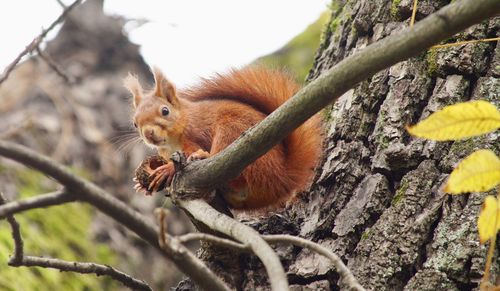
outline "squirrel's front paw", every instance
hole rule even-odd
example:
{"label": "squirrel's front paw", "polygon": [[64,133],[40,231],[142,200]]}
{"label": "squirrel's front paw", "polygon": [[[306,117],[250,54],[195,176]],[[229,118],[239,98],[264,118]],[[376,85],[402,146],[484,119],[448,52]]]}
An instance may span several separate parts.
{"label": "squirrel's front paw", "polygon": [[171,161],[169,162],[160,156],[150,156],[143,161],[135,171],[135,175],[134,182],[138,183],[133,188],[138,192],[143,192],[147,195],[151,195],[153,191],[157,191],[158,189],[162,189],[166,187],[164,182],[169,180],[164,177],[173,176],[173,172],[172,175],[165,171],[166,166],[170,164],[172,169],[174,168]]}
{"label": "squirrel's front paw", "polygon": [[201,149],[198,150],[190,155],[187,159],[188,162],[192,162],[193,161],[205,159],[209,157],[210,155],[209,153]]}
{"label": "squirrel's front paw", "polygon": [[171,184],[173,177],[175,173],[175,168],[173,163],[169,161],[169,163],[163,165],[157,168],[151,173],[150,177],[150,181],[151,181],[148,186],[148,191],[154,192],[162,189],[169,186]]}

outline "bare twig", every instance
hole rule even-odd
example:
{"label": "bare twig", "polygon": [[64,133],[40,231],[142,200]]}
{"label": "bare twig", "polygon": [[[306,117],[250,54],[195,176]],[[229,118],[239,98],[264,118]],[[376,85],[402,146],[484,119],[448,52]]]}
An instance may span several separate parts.
{"label": "bare twig", "polygon": [[213,235],[205,233],[188,233],[174,238],[179,240],[180,242],[185,243],[192,241],[200,240],[207,241],[216,245],[229,248],[236,251],[243,252],[247,252],[251,251],[248,244],[244,244],[240,243]]}
{"label": "bare twig", "polygon": [[198,199],[187,201],[176,201],[180,207],[186,211],[198,221],[204,224],[213,230],[220,232],[233,238],[247,245],[252,252],[261,260],[267,272],[271,284],[272,290],[288,290],[288,281],[282,265],[277,254],[262,238],[259,233],[250,227],[243,224],[216,210],[203,200]]}
{"label": "bare twig", "polygon": [[[165,249],[169,246],[175,249],[182,247],[181,241],[168,235],[167,232],[166,219],[167,215],[167,211],[163,208],[159,208],[155,210],[158,221],[160,225],[160,230],[158,236],[159,246],[167,251],[169,250]],[[220,280],[217,276],[210,271],[206,265],[201,265],[200,268],[206,268],[208,274],[213,277],[207,279],[215,281]],[[227,291],[231,290],[227,286]]]}
{"label": "bare twig", "polygon": [[486,42],[499,41],[500,39],[500,37],[496,37],[494,38],[488,38],[484,39],[474,40],[461,41],[452,43],[436,45],[432,46],[431,49],[442,48],[450,47],[455,46],[463,45],[468,44],[482,42]]}
{"label": "bare twig", "polygon": [[[481,42],[487,42],[496,41],[500,40],[500,36],[495,38],[488,38],[484,39],[476,40],[461,41],[452,43],[442,44],[432,46],[431,49],[442,48],[443,48],[462,45],[467,44]],[[418,0],[414,0],[413,5],[412,13],[409,26],[412,27],[414,26],[416,16]]]}
{"label": "bare twig", "polygon": [[53,69],[56,73],[58,75],[67,83],[70,84],[74,83],[74,78],[71,77],[67,75],[64,71],[48,54],[41,50],[39,46],[38,47],[37,45],[36,50],[41,59],[45,61],[51,69]]}
{"label": "bare twig", "polygon": [[159,234],[158,238],[160,247],[164,248],[167,244],[167,226],[166,222],[167,212],[166,210],[162,208],[157,208],[159,209],[155,209],[155,213],[157,216],[158,221],[160,226]]}
{"label": "bare twig", "polygon": [[82,1],[80,0],[75,0],[70,6],[66,7],[58,18],[46,29],[45,29],[27,45],[25,49],[6,67],[0,79],[0,84],[6,80],[22,58],[27,54],[30,53],[37,48],[49,32],[56,26],[63,21],[67,14],[77,5]]}
{"label": "bare twig", "polygon": [[13,62],[12,62],[5,68],[3,73],[1,77],[0,78],[0,84],[1,84],[8,78],[10,74],[22,58],[23,57],[27,54],[32,52],[40,43],[42,39],[38,36],[30,42],[20,54],[15,58]]}
{"label": "bare twig", "polygon": [[298,246],[305,247],[322,255],[328,258],[332,262],[340,277],[342,282],[351,290],[365,290],[359,283],[348,268],[336,254],[332,252],[328,249],[316,243],[306,239],[295,236],[289,235],[263,235],[262,237],[267,241],[273,243],[290,243]]}
{"label": "bare twig", "polygon": [[203,262],[181,244],[168,244],[163,248],[159,246],[157,228],[149,222],[139,213],[98,186],[73,174],[70,170],[58,163],[23,146],[0,140],[0,155],[17,161],[25,165],[36,169],[52,177],[59,182],[80,201],[86,202],[92,205],[116,221],[136,234],[141,238],[159,250],[165,256],[175,263],[178,268],[192,279],[197,284],[204,289],[209,290],[230,290],[224,282],[213,274]]}
{"label": "bare twig", "polygon": [[410,27],[414,27],[413,26],[415,22],[416,14],[417,10],[417,6],[418,0],[414,0],[413,4],[413,8],[410,22]]}
{"label": "bare twig", "polygon": [[[268,242],[273,243],[289,243],[298,246],[308,248],[326,257],[331,261],[338,273],[343,283],[351,290],[365,290],[359,283],[347,267],[337,255],[319,244],[299,237],[288,235],[262,235],[262,238]],[[203,233],[190,233],[184,235],[171,238],[176,239],[183,243],[195,240],[202,240],[206,241],[241,252],[246,252],[250,251],[249,245],[235,242],[234,241],[209,234]]]}
{"label": "bare twig", "polygon": [[61,7],[61,8],[66,9],[67,7],[67,5],[63,2],[60,0],[56,0]]}
{"label": "bare twig", "polygon": [[45,207],[63,204],[69,202],[75,201],[76,197],[64,190],[55,191],[55,192],[39,195],[22,200],[9,202],[2,205],[0,205],[0,219],[6,218],[11,215],[32,209]]}
{"label": "bare twig", "polygon": [[153,290],[144,281],[136,279],[110,266],[87,262],[72,262],[59,259],[41,257],[31,256],[24,256],[20,262],[9,261],[9,265],[15,267],[25,266],[28,267],[40,267],[57,269],[61,271],[67,271],[85,274],[95,274],[99,276],[105,275],[119,282],[133,290]]}
{"label": "bare twig", "polygon": [[[12,236],[14,243],[14,253],[10,260],[10,262],[12,262],[16,263],[22,261],[22,259],[24,255],[24,246],[20,231],[20,227],[17,221],[14,217],[13,215],[8,215],[6,218],[11,227],[12,232]],[[1,192],[0,193],[0,205],[2,205],[6,203],[7,202],[5,198]]]}

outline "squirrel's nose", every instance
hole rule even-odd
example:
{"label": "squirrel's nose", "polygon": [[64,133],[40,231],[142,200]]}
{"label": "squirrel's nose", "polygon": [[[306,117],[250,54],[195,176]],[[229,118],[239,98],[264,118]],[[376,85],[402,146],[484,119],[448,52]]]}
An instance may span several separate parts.
{"label": "squirrel's nose", "polygon": [[144,136],[149,140],[154,140],[154,129],[146,129],[144,133]]}

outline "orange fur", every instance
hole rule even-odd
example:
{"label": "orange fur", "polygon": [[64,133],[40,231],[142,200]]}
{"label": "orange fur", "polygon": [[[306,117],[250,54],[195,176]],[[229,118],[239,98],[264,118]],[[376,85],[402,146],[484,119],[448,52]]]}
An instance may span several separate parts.
{"label": "orange fur", "polygon": [[[156,83],[153,92],[142,94],[133,119],[146,143],[157,147],[161,155],[168,158],[172,151],[182,149],[188,156],[208,152],[211,156],[221,151],[235,140],[245,131],[262,120],[294,94],[300,88],[288,76],[280,72],[265,69],[261,67],[247,67],[239,70],[232,70],[226,74],[219,74],[209,79],[203,79],[198,85],[176,92],[173,86],[158,70],[154,70]],[[320,154],[321,144],[319,121],[318,117],[313,117],[293,132],[282,142],[247,167],[239,177],[228,183],[230,192],[225,195],[226,199],[233,208],[244,209],[255,209],[276,205],[285,201],[296,192],[304,189],[311,179]],[[161,110],[166,105],[170,111],[169,116],[161,116]],[[137,90],[129,90],[135,95]]]}

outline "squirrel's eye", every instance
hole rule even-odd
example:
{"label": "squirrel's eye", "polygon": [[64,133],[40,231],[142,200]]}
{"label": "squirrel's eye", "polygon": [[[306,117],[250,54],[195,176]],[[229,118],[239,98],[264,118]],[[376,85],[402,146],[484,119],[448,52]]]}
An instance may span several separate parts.
{"label": "squirrel's eye", "polygon": [[134,122],[133,124],[135,128],[137,128],[137,124]]}
{"label": "squirrel's eye", "polygon": [[169,113],[169,109],[167,107],[163,107],[161,110],[162,117],[163,116],[167,116]]}

